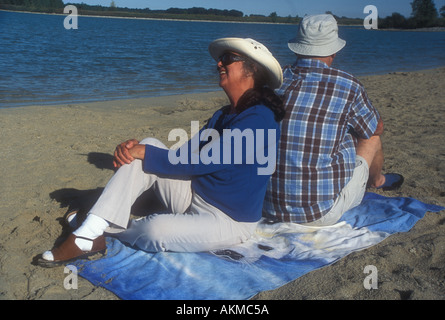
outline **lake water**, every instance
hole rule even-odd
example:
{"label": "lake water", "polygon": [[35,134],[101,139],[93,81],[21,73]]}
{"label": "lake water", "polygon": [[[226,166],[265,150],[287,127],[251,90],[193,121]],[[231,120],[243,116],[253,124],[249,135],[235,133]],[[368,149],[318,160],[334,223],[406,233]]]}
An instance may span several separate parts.
{"label": "lake water", "polygon": [[[207,52],[208,44],[216,38],[231,36],[253,38],[265,44],[283,66],[294,62],[294,55],[287,47],[287,42],[297,31],[297,25],[250,24],[205,22],[167,21],[86,17],[79,16],[77,30],[66,30],[62,24],[66,16],[20,13],[0,11],[0,107],[24,106],[29,105],[94,101],[202,92],[219,90],[215,63]],[[359,76],[401,71],[421,70],[445,65],[445,32],[408,32],[370,31],[360,27],[340,27],[340,36],[347,41],[347,46],[337,56],[335,66]]]}

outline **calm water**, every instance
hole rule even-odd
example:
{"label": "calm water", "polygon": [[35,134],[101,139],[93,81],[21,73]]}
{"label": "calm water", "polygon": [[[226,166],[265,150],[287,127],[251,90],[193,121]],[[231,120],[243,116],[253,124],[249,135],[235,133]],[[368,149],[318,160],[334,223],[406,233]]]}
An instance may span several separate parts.
{"label": "calm water", "polygon": [[[253,38],[267,45],[282,65],[293,63],[294,55],[287,47],[287,41],[296,33],[297,25],[279,25],[165,21],[79,17],[77,30],[66,30],[63,26],[64,16],[17,13],[0,11],[0,108],[36,104],[62,103],[144,97],[219,90],[215,64],[207,50],[208,45],[213,39],[229,36]],[[336,66],[359,76],[431,68],[445,65],[445,32],[382,32],[368,31],[363,28],[352,28],[340,27],[340,36],[348,42],[336,60]]]}

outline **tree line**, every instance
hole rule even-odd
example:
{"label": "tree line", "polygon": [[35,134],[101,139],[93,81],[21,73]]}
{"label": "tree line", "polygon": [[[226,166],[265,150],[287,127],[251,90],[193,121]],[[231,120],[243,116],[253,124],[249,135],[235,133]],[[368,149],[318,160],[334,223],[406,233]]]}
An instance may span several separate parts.
{"label": "tree line", "polygon": [[61,10],[63,13],[64,4],[62,0],[0,0],[0,8],[10,10],[25,10],[41,12],[50,12],[55,13]]}
{"label": "tree line", "polygon": [[[123,17],[169,19],[198,20],[227,21],[244,22],[258,22],[277,23],[298,24],[302,18],[297,15],[295,16],[279,17],[275,11],[268,16],[257,14],[244,15],[243,11],[233,10],[207,9],[199,7],[195,7],[187,9],[175,8],[171,8],[164,10],[152,10],[148,8],[141,9],[122,7],[117,7],[114,1],[110,1],[110,6],[90,5],[83,3],[78,4],[68,3],[64,4],[61,0],[0,0],[0,9],[24,11],[58,13],[63,13],[63,8],[67,5],[75,5],[80,15],[116,16]],[[357,25],[361,23],[362,19],[353,19],[345,17],[337,17],[340,24],[350,25],[353,24]]]}
{"label": "tree line", "polygon": [[399,13],[396,12],[391,15],[379,20],[378,27],[384,29],[388,28],[403,29],[428,28],[433,27],[445,27],[445,6],[440,7],[439,12],[432,0],[415,0],[411,3],[412,11],[411,16],[407,18]]}
{"label": "tree line", "polygon": [[[177,14],[208,15],[223,16],[242,17],[244,16],[243,12],[236,10],[227,10],[211,9],[207,9],[199,7],[195,7],[187,9],[175,8],[170,8],[164,11],[166,12],[166,13]],[[159,11],[159,12],[163,12],[163,11]]]}
{"label": "tree line", "polygon": [[[298,15],[294,16],[280,17],[276,12],[272,12],[269,16],[261,15],[246,15],[242,12],[237,10],[230,10],[208,9],[197,7],[187,9],[171,8],[164,10],[139,9],[123,7],[116,7],[114,1],[110,1],[110,6],[79,4],[74,4],[77,8],[80,15],[118,16],[125,17],[168,19],[201,20],[252,22],[286,23],[297,24],[302,20]],[[445,27],[445,6],[441,7],[438,12],[432,0],[414,0],[411,4],[412,10],[411,16],[407,18],[397,12],[387,17],[378,19],[378,27],[381,29],[389,28],[404,29],[409,29],[435,27]],[[26,11],[57,13],[63,13],[63,8],[71,3],[64,4],[62,0],[0,0],[0,9]],[[340,25],[361,25],[363,22],[363,18],[355,18],[339,17],[334,15]]]}
{"label": "tree line", "polygon": [[68,3],[64,4],[62,0],[0,0],[0,9],[23,11],[59,13],[63,13],[63,8],[67,5],[75,5],[80,15],[120,16],[125,17],[148,18],[171,19],[202,20],[230,21],[275,22],[299,22],[298,17],[294,18],[287,17],[285,18],[277,17],[276,14],[267,17],[262,15],[255,15],[245,16],[242,11],[234,10],[207,9],[199,7],[195,7],[186,9],[176,8],[170,8],[166,10],[152,10],[148,8],[141,9],[122,7],[117,7],[114,1],[110,1],[110,6],[90,5],[83,3]]}

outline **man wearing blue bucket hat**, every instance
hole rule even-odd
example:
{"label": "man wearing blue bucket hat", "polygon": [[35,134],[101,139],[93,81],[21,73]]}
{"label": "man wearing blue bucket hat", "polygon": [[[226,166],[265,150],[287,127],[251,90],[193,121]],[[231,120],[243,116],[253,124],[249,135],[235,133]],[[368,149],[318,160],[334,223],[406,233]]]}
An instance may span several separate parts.
{"label": "man wearing blue bucket hat", "polygon": [[380,137],[383,131],[383,122],[378,112],[371,103],[362,84],[353,76],[343,71],[331,67],[337,53],[346,45],[346,41],[338,37],[338,27],[335,18],[328,14],[307,16],[301,21],[296,38],[289,41],[288,46],[297,56],[297,61],[291,66],[285,67],[283,73],[284,81],[277,93],[284,100],[287,115],[281,123],[281,138],[277,153],[277,168],[269,183],[262,214],[282,221],[319,226],[331,225],[337,222],[344,212],[360,203],[367,187],[380,188],[384,190],[394,190],[403,183],[403,177],[398,174],[382,174],[383,155]]}

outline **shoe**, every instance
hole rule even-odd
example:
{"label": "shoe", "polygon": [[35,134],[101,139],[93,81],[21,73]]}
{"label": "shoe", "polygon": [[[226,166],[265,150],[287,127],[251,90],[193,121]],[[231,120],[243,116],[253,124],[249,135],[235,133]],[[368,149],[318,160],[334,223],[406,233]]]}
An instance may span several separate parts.
{"label": "shoe", "polygon": [[83,238],[79,237],[73,234],[69,234],[71,235],[58,247],[50,251],[53,255],[54,259],[52,261],[44,259],[41,257],[37,260],[37,264],[43,267],[49,268],[67,264],[68,263],[80,259],[84,259],[96,254],[105,254],[106,250],[106,245],[105,238],[103,235],[93,240],[93,245],[91,251],[84,251],[79,248],[75,243],[76,238]]}
{"label": "shoe", "polygon": [[398,190],[396,189],[400,188],[404,181],[404,177],[402,175],[395,173],[387,173],[389,174],[384,174],[385,178],[385,183],[377,188],[377,189],[381,189],[385,191]]}
{"label": "shoe", "polygon": [[72,231],[73,231],[80,227],[85,219],[86,219],[86,215],[82,213],[80,209],[79,208],[75,208],[67,211],[64,216],[62,222],[63,220],[63,224],[67,227]]}

